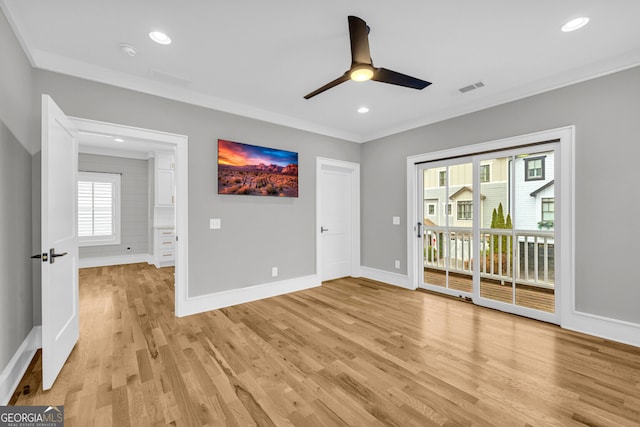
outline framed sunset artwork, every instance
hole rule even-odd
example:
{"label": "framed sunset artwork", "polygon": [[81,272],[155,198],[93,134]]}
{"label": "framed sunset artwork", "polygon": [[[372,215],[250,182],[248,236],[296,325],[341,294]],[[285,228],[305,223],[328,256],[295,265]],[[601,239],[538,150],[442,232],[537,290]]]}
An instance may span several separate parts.
{"label": "framed sunset artwork", "polygon": [[298,153],[218,139],[218,194],[229,195],[242,195],[292,197],[298,197]]}

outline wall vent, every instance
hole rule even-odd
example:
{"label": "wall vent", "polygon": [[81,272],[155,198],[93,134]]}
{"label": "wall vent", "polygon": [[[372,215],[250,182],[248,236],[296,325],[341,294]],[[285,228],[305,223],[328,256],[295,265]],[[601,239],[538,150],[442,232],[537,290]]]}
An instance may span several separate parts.
{"label": "wall vent", "polygon": [[479,82],[463,87],[459,89],[458,88],[459,92],[464,93],[480,88],[485,86],[485,84],[483,82],[479,81]]}

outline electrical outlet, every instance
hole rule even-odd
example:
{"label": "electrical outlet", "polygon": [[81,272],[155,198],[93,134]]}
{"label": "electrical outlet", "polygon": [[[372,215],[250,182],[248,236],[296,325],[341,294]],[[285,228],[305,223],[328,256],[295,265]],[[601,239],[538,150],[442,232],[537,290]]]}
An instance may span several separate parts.
{"label": "electrical outlet", "polygon": [[278,267],[272,267],[272,277],[277,277],[278,275]]}
{"label": "electrical outlet", "polygon": [[400,269],[400,262],[399,260],[395,260],[395,267],[396,269]]}
{"label": "electrical outlet", "polygon": [[400,217],[398,216],[393,216],[392,219],[392,224],[395,225],[400,225]]}
{"label": "electrical outlet", "polygon": [[221,229],[221,219],[217,218],[211,218],[210,221],[210,229]]}

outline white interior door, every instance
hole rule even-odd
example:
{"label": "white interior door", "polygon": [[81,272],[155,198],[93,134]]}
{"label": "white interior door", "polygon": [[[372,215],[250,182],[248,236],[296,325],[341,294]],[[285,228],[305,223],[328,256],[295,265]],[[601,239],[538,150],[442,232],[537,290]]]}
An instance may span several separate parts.
{"label": "white interior door", "polygon": [[78,256],[76,214],[77,144],[76,131],[66,116],[48,95],[43,95],[42,100],[42,224],[42,327],[43,389],[50,389],[79,338],[79,308],[77,260]]}
{"label": "white interior door", "polygon": [[354,247],[354,238],[357,232],[354,219],[355,215],[359,217],[357,200],[360,196],[354,183],[357,179],[357,164],[339,164],[332,161],[318,162],[318,237],[320,244],[320,257],[321,261],[320,274],[322,281],[330,280],[342,277],[358,275],[354,272],[354,265],[359,264],[359,248]]}

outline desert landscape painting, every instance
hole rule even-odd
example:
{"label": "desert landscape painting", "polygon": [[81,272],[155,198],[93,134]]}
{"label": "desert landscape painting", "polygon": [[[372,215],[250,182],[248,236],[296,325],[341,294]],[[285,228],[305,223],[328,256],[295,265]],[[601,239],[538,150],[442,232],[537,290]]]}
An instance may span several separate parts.
{"label": "desert landscape painting", "polygon": [[298,197],[298,153],[218,139],[218,194],[251,195],[289,197]]}

